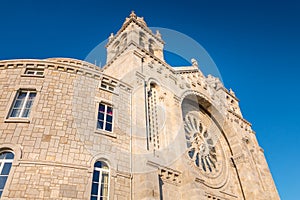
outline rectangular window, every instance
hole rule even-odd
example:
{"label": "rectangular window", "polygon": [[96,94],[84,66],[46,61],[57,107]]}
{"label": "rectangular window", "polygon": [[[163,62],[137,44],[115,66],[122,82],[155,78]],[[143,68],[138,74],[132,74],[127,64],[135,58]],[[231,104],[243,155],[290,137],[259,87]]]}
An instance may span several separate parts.
{"label": "rectangular window", "polygon": [[102,82],[101,84],[101,88],[112,91],[114,91],[114,86],[110,85],[106,83]]}
{"label": "rectangular window", "polygon": [[114,91],[117,84],[117,82],[113,80],[109,80],[108,78],[104,77],[103,77],[102,81],[101,79],[100,87],[106,90],[112,91],[112,92]]}
{"label": "rectangular window", "polygon": [[44,70],[38,69],[26,69],[25,73],[26,75],[39,76],[43,76],[44,74]]}
{"label": "rectangular window", "polygon": [[12,118],[28,118],[32,107],[32,105],[36,96],[36,92],[34,91],[30,91],[20,90],[17,94],[12,108],[9,117]]}
{"label": "rectangular window", "polygon": [[98,111],[97,128],[98,129],[105,130],[111,132],[112,132],[113,120],[113,110],[112,106],[106,104],[100,103],[99,106]]}

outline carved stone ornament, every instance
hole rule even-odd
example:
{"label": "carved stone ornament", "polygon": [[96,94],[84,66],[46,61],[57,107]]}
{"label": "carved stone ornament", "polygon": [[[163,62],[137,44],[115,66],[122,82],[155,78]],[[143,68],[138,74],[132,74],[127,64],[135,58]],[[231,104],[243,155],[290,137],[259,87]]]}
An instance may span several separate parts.
{"label": "carved stone ornament", "polygon": [[189,157],[193,160],[195,165],[201,170],[205,172],[209,172],[216,171],[217,169],[217,161],[216,148],[213,140],[211,135],[207,129],[207,128],[200,120],[196,118],[196,116],[191,115],[187,115],[185,119],[185,130],[187,142],[187,146],[189,150],[188,153]]}
{"label": "carved stone ornament", "polygon": [[211,119],[205,114],[201,111],[191,111],[185,115],[184,122],[185,135],[187,146],[187,156],[194,170],[199,176],[199,178],[204,179],[203,183],[211,187],[224,185],[227,180],[227,173],[228,165],[226,164],[227,160],[222,145],[223,141],[219,141],[224,139],[220,131]]}

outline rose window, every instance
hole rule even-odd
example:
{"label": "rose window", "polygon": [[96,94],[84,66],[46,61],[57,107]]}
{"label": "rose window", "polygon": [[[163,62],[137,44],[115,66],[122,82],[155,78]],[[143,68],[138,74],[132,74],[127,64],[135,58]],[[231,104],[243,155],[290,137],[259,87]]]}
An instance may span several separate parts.
{"label": "rose window", "polygon": [[201,120],[197,116],[188,114],[185,118],[184,122],[186,141],[187,139],[188,155],[189,157],[198,168],[205,173],[216,172],[218,167],[217,162],[218,161],[217,157],[216,146],[212,136],[208,129]]}

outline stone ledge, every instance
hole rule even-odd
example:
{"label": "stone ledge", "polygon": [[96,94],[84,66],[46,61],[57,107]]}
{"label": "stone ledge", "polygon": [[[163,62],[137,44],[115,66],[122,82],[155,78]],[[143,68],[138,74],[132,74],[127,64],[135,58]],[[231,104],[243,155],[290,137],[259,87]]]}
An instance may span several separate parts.
{"label": "stone ledge", "polygon": [[43,78],[46,76],[42,75],[37,75],[25,74],[21,74],[21,77],[30,77],[39,78]]}
{"label": "stone ledge", "polygon": [[159,170],[158,173],[158,174],[162,179],[163,180],[172,184],[178,185],[181,184],[181,179],[182,173],[176,170],[172,169],[168,167],[163,166],[157,163],[151,161],[147,161],[147,165],[157,168]]}
{"label": "stone ledge", "polygon": [[38,161],[24,160],[20,160],[19,164],[22,165],[41,165],[57,167],[64,167],[78,169],[83,170],[87,170],[88,172],[89,167],[87,166],[81,166],[73,164],[65,163],[56,162],[46,161]]}
{"label": "stone ledge", "polygon": [[4,120],[4,123],[30,123],[30,119],[26,118],[8,118]]}
{"label": "stone ledge", "polygon": [[117,137],[116,133],[104,131],[105,130],[100,130],[96,129],[94,132],[97,134],[102,135],[116,139],[117,139]]}

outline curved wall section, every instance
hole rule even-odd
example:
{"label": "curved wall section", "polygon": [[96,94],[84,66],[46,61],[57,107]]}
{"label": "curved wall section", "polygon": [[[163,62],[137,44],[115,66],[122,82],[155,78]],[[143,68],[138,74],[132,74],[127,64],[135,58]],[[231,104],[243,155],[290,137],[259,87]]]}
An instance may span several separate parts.
{"label": "curved wall section", "polygon": [[[72,59],[49,59],[45,60],[22,60],[0,61],[0,82],[1,88],[0,103],[0,148],[12,150],[16,156],[9,177],[0,199],[88,199],[91,191],[94,160],[102,159],[110,164],[110,168],[112,175],[109,187],[111,199],[120,197],[129,194],[129,137],[128,130],[129,122],[117,117],[114,120],[115,128],[113,133],[97,129],[97,107],[100,102],[109,102],[114,97],[114,111],[120,115],[130,112],[129,101],[130,95],[130,89],[127,85],[104,74],[96,66]],[[115,91],[102,90],[98,84],[105,78],[115,82]],[[117,105],[121,100],[123,104],[122,108]],[[12,115],[12,110],[20,114]]]}

